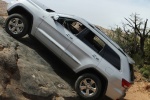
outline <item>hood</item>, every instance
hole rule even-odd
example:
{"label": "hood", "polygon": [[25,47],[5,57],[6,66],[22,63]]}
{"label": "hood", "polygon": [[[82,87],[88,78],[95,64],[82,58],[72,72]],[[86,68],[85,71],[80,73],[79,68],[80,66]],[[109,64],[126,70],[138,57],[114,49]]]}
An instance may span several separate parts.
{"label": "hood", "polygon": [[50,4],[50,0],[29,0],[27,1],[31,1],[38,5],[40,7],[48,12],[54,12],[54,10],[53,10],[46,5],[49,5]]}

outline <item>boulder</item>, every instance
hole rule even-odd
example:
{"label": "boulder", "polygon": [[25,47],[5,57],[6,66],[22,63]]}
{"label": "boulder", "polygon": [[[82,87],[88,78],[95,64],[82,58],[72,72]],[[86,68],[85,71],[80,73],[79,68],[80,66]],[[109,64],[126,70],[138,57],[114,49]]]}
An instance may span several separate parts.
{"label": "boulder", "polygon": [[71,70],[51,52],[41,44],[37,41],[31,39],[27,36],[19,40],[14,39],[5,32],[3,28],[0,27],[0,100],[79,100],[76,93],[73,88],[75,76]]}

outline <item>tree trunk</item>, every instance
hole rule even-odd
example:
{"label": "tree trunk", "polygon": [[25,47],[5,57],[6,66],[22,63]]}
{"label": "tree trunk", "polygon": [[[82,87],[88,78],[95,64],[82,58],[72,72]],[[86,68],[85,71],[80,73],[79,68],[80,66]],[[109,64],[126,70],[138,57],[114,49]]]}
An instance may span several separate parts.
{"label": "tree trunk", "polygon": [[144,58],[145,57],[144,46],[145,38],[144,37],[140,37],[140,49],[141,57]]}
{"label": "tree trunk", "polygon": [[137,36],[138,35],[134,34],[134,53],[137,53],[136,49],[137,51],[137,41],[136,40]]}

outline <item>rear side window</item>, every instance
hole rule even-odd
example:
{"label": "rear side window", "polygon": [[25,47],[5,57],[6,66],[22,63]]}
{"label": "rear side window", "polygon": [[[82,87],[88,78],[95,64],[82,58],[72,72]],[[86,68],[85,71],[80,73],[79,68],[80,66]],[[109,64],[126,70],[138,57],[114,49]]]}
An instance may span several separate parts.
{"label": "rear side window", "polygon": [[96,52],[99,53],[100,53],[100,51],[104,48],[105,44],[99,37],[92,32],[90,31],[88,31],[81,39],[80,37],[81,41],[82,41],[86,44],[92,49]]}

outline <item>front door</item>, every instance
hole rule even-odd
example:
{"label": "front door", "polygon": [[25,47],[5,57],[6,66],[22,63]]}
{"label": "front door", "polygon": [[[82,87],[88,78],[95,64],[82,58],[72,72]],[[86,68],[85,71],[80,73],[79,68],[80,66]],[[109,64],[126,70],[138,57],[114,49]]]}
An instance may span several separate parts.
{"label": "front door", "polygon": [[71,43],[72,40],[73,42],[73,37],[71,37],[70,32],[64,27],[59,23],[59,19],[57,20],[52,19],[52,16],[50,16],[44,19],[43,20],[43,21],[39,26],[37,29],[37,31],[35,35],[38,40],[40,40],[43,44],[57,55],[60,57],[62,53],[63,51],[64,53],[66,49]]}

